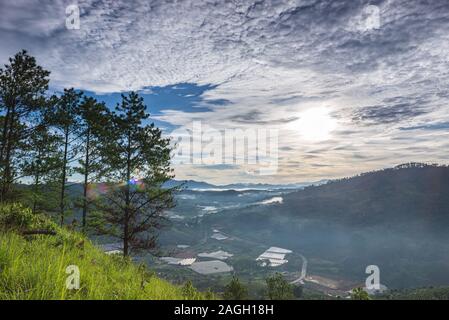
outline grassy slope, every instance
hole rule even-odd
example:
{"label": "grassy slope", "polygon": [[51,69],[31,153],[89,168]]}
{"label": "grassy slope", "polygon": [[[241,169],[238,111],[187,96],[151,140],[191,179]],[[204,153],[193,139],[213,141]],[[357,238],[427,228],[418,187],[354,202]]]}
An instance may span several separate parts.
{"label": "grassy slope", "polygon": [[[156,277],[143,266],[139,266],[120,257],[107,255],[97,248],[89,241],[76,233],[51,225],[51,229],[58,231],[56,236],[45,235],[23,236],[18,234],[17,230],[7,230],[3,227],[0,233],[0,300],[9,299],[153,299],[204,299],[206,296],[187,285],[183,287],[175,286]],[[80,271],[80,290],[66,290],[66,268],[70,265],[77,265]]]}

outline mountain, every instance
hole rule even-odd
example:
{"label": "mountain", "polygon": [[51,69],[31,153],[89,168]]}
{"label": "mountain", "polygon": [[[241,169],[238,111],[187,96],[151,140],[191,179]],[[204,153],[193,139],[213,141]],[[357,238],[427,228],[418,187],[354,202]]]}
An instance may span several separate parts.
{"label": "mountain", "polygon": [[172,179],[174,180],[167,181],[165,184],[166,187],[173,187],[182,185],[184,187],[182,188],[191,189],[206,189],[217,188],[217,186],[204,182],[192,180],[178,180]]}
{"label": "mountain", "polygon": [[307,187],[303,190],[285,195],[283,204],[279,209],[286,213],[303,218],[323,219],[344,225],[362,227],[387,224],[392,227],[406,231],[412,231],[445,232],[448,226],[449,218],[449,167],[412,163],[378,171],[366,173],[350,178],[332,181],[320,186]]}
{"label": "mountain", "polygon": [[188,190],[199,191],[208,190],[212,191],[214,190],[218,191],[225,190],[276,190],[300,189],[312,185],[319,185],[328,181],[326,180],[321,180],[317,182],[311,183],[307,182],[303,183],[281,184],[252,183],[237,183],[221,185],[216,185],[205,182],[198,181],[192,180],[171,180],[164,185],[170,187],[181,185]]}
{"label": "mountain", "polygon": [[[234,190],[238,191],[247,190],[288,190],[301,189],[307,186],[318,185],[325,184],[328,180],[322,180],[315,182],[294,183],[286,184],[278,184],[256,183],[237,183],[221,185],[217,185],[201,181],[189,180],[179,180],[173,179],[168,181],[163,186],[168,187],[182,186],[185,190],[200,191],[214,191]],[[82,183],[76,182],[68,182],[68,188],[75,192],[82,193]]]}
{"label": "mountain", "polygon": [[449,167],[412,163],[378,171],[361,174],[354,177],[331,181],[323,185],[306,187],[305,189],[282,194],[283,201],[254,205],[237,210],[229,210],[205,217],[202,223],[221,229],[226,233],[258,243],[265,243],[269,246],[278,246],[302,253],[309,259],[309,269],[319,274],[338,278],[358,280],[366,278],[365,269],[368,265],[378,265],[382,274],[382,282],[389,287],[400,288],[442,285],[449,283],[449,185]]}
{"label": "mountain", "polygon": [[444,233],[449,226],[449,167],[423,164],[408,164],[373,172],[364,173],[354,177],[330,181],[324,184],[307,186],[300,190],[286,193],[282,195],[283,203],[275,203],[267,207],[251,206],[248,210],[229,214],[243,215],[258,211],[261,216],[269,211],[268,221],[275,216],[277,220],[281,217],[308,220],[325,220],[327,224],[331,223],[336,225],[353,228],[386,225],[389,229],[393,228],[407,232],[434,232],[436,236]]}

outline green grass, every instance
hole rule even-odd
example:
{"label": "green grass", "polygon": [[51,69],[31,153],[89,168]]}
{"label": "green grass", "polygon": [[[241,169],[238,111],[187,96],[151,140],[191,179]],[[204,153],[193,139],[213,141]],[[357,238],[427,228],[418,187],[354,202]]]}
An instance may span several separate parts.
{"label": "green grass", "polygon": [[[201,299],[214,298],[209,294],[200,293],[188,283],[183,286],[176,286],[157,277],[143,265],[138,265],[119,256],[112,256],[105,254],[80,234],[60,228],[49,222],[47,226],[56,231],[57,235],[43,235],[23,236],[17,231],[25,226],[31,228],[35,222],[42,223],[42,218],[30,222],[26,219],[15,219],[22,222],[19,228],[5,227],[5,218],[0,228],[0,300],[21,299],[57,300],[66,299],[191,299]],[[76,265],[80,272],[80,288],[69,290],[66,286],[66,280],[68,276],[65,269],[71,265]],[[27,218],[28,208],[14,208],[15,214],[22,214]],[[2,220],[1,215],[6,216],[12,209],[2,207],[0,211],[0,223]]]}

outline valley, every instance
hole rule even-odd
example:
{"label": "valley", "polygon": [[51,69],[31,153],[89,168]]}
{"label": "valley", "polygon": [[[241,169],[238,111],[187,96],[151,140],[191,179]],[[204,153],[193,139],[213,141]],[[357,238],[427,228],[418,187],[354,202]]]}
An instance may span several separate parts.
{"label": "valley", "polygon": [[[164,254],[174,257],[195,259],[195,263],[203,261],[221,261],[230,267],[224,272],[197,273],[188,266],[169,265],[153,257],[147,261],[162,277],[181,282],[190,279],[200,288],[212,287],[219,293],[234,273],[250,288],[251,294],[256,298],[261,297],[265,278],[272,273],[279,272],[292,283],[302,286],[307,294],[325,297],[345,297],[352,288],[363,285],[366,278],[365,269],[367,265],[378,265],[381,271],[381,283],[388,288],[397,289],[443,285],[449,283],[449,276],[446,272],[449,266],[449,250],[441,221],[447,221],[448,215],[441,211],[447,200],[437,208],[427,207],[423,204],[415,205],[415,210],[408,210],[410,202],[429,192],[429,185],[437,184],[441,187],[448,172],[447,168],[426,167],[422,168],[409,167],[371,173],[322,185],[297,189],[251,190],[238,191],[234,190],[184,190],[178,197],[178,205],[170,212],[172,224],[160,235],[161,247]],[[288,262],[274,267],[262,264],[256,259],[270,247],[284,248],[293,251],[284,257]],[[381,202],[376,194],[380,184],[387,190],[396,183],[401,183],[392,199]],[[203,254],[222,252],[230,254],[220,260]],[[366,207],[358,210],[362,204]]]}

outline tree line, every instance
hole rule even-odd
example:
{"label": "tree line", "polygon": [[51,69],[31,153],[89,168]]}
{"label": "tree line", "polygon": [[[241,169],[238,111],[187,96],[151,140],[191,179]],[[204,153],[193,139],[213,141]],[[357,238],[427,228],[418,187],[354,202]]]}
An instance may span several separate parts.
{"label": "tree line", "polygon": [[[290,283],[279,273],[276,273],[271,275],[265,279],[266,287],[261,294],[264,298],[271,300],[287,300],[298,299],[303,298],[303,286],[301,285],[297,286]],[[236,275],[233,275],[231,281],[225,286],[223,294],[223,298],[226,300],[246,300],[250,298],[247,287],[242,284]]]}
{"label": "tree line", "polygon": [[[164,137],[161,130],[149,121],[149,114],[142,98],[135,92],[121,95],[122,100],[111,111],[105,104],[73,88],[68,88],[57,94],[49,92],[50,72],[38,65],[35,58],[24,50],[9,59],[0,72],[0,203],[19,202],[28,204],[36,214],[45,212],[58,221],[61,226],[67,224],[67,216],[74,210],[81,213],[81,229],[85,234],[91,228],[98,233],[118,238],[123,244],[123,252],[126,257],[133,251],[156,249],[157,232],[165,223],[163,212],[174,205],[173,197],[178,187],[165,187],[167,181],[174,177],[170,162],[171,147],[169,138]],[[82,186],[82,195],[75,200],[68,194],[69,178],[79,176]]]}

